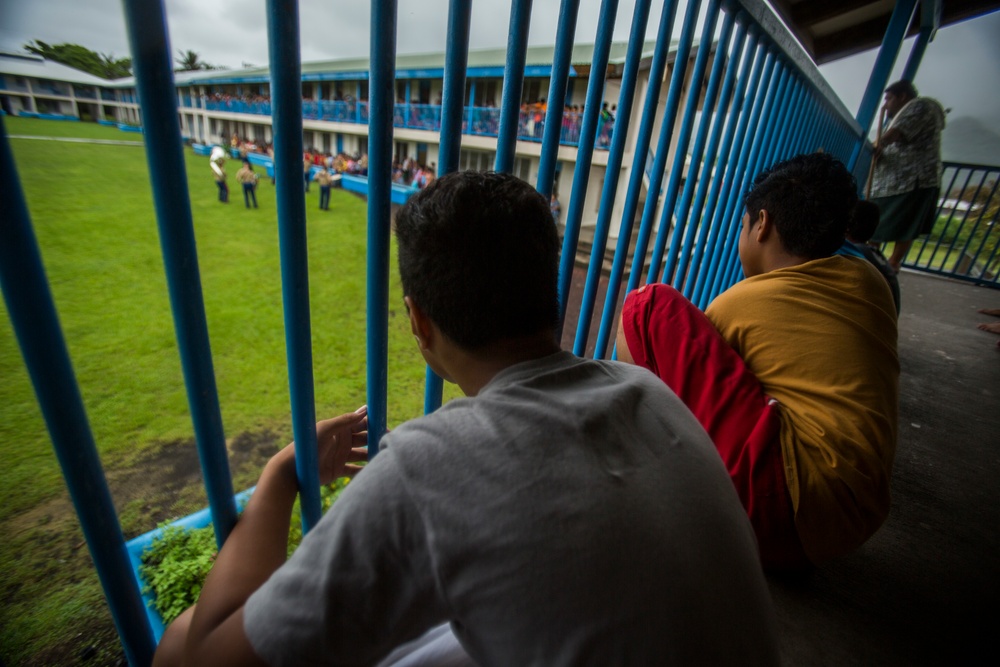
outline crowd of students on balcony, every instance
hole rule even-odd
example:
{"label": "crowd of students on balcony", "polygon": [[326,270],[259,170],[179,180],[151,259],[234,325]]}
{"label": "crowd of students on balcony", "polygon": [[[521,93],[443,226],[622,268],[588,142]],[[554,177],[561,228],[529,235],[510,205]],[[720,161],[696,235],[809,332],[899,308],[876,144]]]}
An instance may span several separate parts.
{"label": "crowd of students on balcony", "polygon": [[[331,100],[303,99],[303,115],[304,119],[356,123],[368,123],[368,101],[363,98],[360,102],[351,95],[338,94]],[[441,127],[442,104],[439,97],[436,104],[424,104],[412,99],[409,104],[401,97],[394,107],[394,127],[439,131]],[[218,92],[200,96],[205,109],[267,115],[271,113],[270,96],[263,94],[231,94]],[[481,136],[498,136],[500,124],[500,109],[492,99],[479,106],[467,107],[463,116],[463,133]],[[522,140],[542,141],[548,107],[544,97],[534,102],[521,104],[518,125],[518,138]],[[580,143],[585,105],[565,104],[562,115],[560,143],[574,146]],[[597,148],[609,149],[616,119],[616,106],[603,102],[599,115],[595,139]]]}

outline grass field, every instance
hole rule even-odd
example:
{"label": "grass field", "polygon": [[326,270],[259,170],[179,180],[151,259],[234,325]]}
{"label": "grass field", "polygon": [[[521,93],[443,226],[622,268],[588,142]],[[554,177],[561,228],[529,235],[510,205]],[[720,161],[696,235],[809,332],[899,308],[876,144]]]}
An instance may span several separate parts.
{"label": "grass field", "polygon": [[[86,410],[127,539],[155,527],[157,522],[204,506],[190,419],[173,328],[143,147],[10,139]],[[112,662],[120,649],[5,310],[0,323],[0,449],[5,464],[0,470],[0,587],[4,601],[0,616],[0,661],[4,664],[77,664],[83,654]],[[219,204],[207,159],[185,151],[186,165],[212,351],[223,419],[237,489],[251,485],[268,455],[291,439],[274,189],[264,176],[258,189],[259,210],[246,210],[233,177],[238,164],[229,163],[231,203]],[[316,406],[318,418],[354,409],[365,402],[365,325],[366,203],[335,189],[328,212],[318,211],[318,187],[306,194]],[[411,339],[392,251],[388,385],[390,427],[422,413],[424,365]],[[136,141],[142,136],[94,124],[5,117],[7,134],[75,137]],[[446,399],[458,393],[449,386]]]}

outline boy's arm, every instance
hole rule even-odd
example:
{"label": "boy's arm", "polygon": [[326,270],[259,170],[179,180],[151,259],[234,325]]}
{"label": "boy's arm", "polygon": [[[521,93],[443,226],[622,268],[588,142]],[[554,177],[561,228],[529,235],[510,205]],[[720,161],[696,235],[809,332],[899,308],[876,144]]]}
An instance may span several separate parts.
{"label": "boy's arm", "polygon": [[[244,630],[243,609],[247,599],[285,562],[291,511],[298,490],[296,474],[293,442],[269,461],[243,514],[218,555],[197,604],[188,633],[184,654],[184,665],[264,665],[254,652]],[[317,428],[320,463],[320,481],[325,484],[340,476],[353,474],[357,469],[347,463],[363,456],[361,449],[367,442],[367,411],[362,410],[318,423]]]}

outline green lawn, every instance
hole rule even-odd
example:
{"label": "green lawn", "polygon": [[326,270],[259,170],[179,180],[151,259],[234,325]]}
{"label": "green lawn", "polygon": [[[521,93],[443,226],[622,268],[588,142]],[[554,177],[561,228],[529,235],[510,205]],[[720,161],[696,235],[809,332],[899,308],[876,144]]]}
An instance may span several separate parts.
{"label": "green lawn", "polygon": [[[128,538],[150,529],[166,514],[190,511],[206,503],[198,485],[177,488],[164,481],[193,450],[192,429],[171,316],[143,147],[10,139],[86,411]],[[0,323],[0,448],[5,464],[0,470],[0,585],[5,601],[0,616],[0,662],[7,664],[62,664],[91,635],[104,637],[100,650],[114,650],[114,634],[74,517],[65,500],[64,484],[5,310]],[[259,210],[245,210],[234,176],[238,164],[229,162],[231,203],[219,204],[207,159],[186,151],[185,157],[211,345],[227,441],[285,443],[291,438],[274,189],[264,176],[258,190]],[[365,292],[366,204],[357,197],[334,190],[329,213],[318,211],[318,187],[306,194],[316,407],[318,418],[353,409],[365,402]],[[410,336],[392,250],[388,381],[390,427],[422,413],[424,366]],[[138,140],[142,136],[94,124],[4,117],[7,134]],[[237,471],[236,488],[253,483],[260,457]],[[449,386],[445,399],[458,393]]]}

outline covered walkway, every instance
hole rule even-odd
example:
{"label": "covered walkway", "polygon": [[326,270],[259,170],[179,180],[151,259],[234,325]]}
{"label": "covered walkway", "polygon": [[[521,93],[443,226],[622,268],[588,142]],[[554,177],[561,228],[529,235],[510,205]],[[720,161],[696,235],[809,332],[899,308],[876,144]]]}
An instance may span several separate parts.
{"label": "covered walkway", "polygon": [[799,580],[770,579],[771,590],[778,608],[784,663],[790,665],[968,665],[995,653],[995,635],[1000,619],[1000,402],[1000,337],[976,329],[976,323],[1000,320],[975,312],[980,308],[1000,308],[1000,291],[904,271],[900,278],[904,306],[899,322],[899,354],[901,363],[899,440],[892,482],[892,510],[885,525],[864,548]]}

